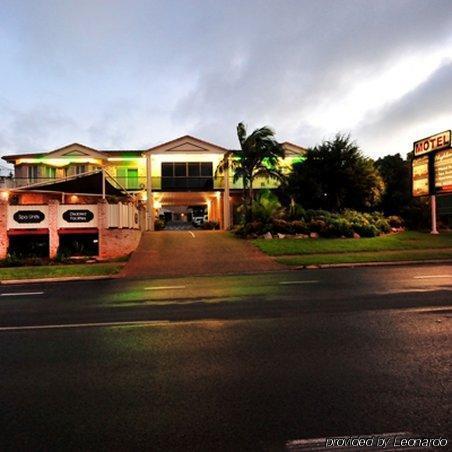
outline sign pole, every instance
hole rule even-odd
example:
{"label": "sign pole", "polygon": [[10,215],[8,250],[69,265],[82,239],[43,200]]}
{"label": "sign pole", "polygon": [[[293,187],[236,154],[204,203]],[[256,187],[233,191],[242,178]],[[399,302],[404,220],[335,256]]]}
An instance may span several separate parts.
{"label": "sign pole", "polygon": [[436,195],[431,195],[430,199],[431,203],[431,234],[439,234],[439,232],[437,229],[436,210]]}

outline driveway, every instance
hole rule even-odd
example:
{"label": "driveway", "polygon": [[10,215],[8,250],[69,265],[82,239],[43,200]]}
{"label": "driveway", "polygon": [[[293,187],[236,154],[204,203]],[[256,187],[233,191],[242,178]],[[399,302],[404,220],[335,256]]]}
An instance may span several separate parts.
{"label": "driveway", "polygon": [[230,233],[218,231],[157,231],[144,233],[138,247],[123,270],[122,275],[131,278],[138,277],[159,277],[197,275],[219,275],[282,270],[284,268],[245,240],[234,238]]}

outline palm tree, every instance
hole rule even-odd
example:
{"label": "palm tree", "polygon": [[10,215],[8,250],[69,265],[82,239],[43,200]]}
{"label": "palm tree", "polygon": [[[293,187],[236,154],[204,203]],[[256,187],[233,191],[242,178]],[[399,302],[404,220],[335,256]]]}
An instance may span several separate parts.
{"label": "palm tree", "polygon": [[232,170],[234,183],[241,179],[243,184],[243,198],[245,213],[245,221],[248,222],[252,220],[252,209],[254,196],[253,187],[253,181],[257,178],[274,179],[280,181],[285,179],[279,167],[279,159],[285,156],[284,149],[275,139],[275,133],[271,128],[266,126],[257,129],[247,136],[246,127],[243,123],[239,123],[237,127],[237,133],[241,149],[227,152],[217,168],[216,172],[222,174],[228,169]]}

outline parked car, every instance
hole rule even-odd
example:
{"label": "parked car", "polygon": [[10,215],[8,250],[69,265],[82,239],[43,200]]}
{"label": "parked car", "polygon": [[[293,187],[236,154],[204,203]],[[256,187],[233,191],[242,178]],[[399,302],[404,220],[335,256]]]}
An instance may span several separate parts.
{"label": "parked car", "polygon": [[208,217],[206,214],[200,215],[193,214],[192,219],[192,223],[194,226],[201,227],[203,223],[208,221]]}

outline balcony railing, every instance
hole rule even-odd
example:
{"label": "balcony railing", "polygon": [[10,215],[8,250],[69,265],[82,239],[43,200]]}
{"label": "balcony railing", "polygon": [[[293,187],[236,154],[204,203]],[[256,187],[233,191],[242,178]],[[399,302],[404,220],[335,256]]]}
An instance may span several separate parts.
{"label": "balcony railing", "polygon": [[[224,186],[224,177],[184,177],[151,177],[152,189],[155,191],[202,191],[221,190]],[[118,184],[130,191],[145,190],[147,185],[147,180],[146,176],[141,176],[132,178],[122,177],[114,177]]]}
{"label": "balcony railing", "polygon": [[[152,177],[152,189],[155,191],[201,191],[224,190],[224,176],[218,176],[216,177]],[[0,189],[9,189],[21,187],[28,185],[52,182],[61,182],[69,178],[56,178],[38,177],[33,179],[25,177],[0,177]],[[130,177],[110,177],[106,178],[115,186],[120,189],[125,189],[132,192],[146,190],[147,180],[146,176]],[[272,180],[256,179],[253,185],[255,189],[266,188],[276,188],[278,183]],[[233,178],[230,176],[229,184],[230,190],[240,190],[243,186],[240,180],[234,183]]]}

